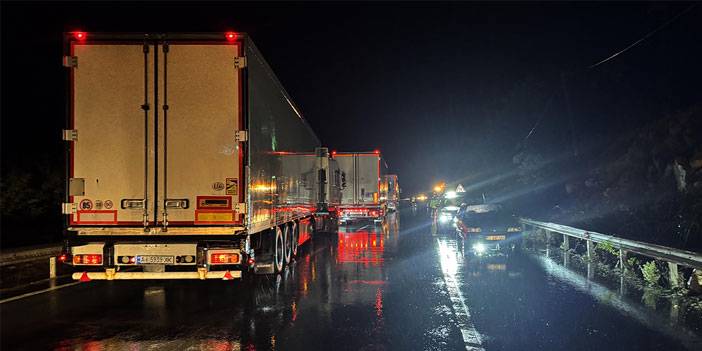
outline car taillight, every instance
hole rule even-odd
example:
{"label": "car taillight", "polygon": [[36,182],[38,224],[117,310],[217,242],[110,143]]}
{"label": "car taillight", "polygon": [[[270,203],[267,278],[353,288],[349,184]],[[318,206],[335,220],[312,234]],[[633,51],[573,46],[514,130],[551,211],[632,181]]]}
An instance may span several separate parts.
{"label": "car taillight", "polygon": [[240,257],[238,253],[212,253],[210,256],[210,264],[235,264],[239,263],[240,259]]}
{"label": "car taillight", "polygon": [[80,265],[101,265],[102,263],[102,254],[78,254],[73,256],[73,264]]}

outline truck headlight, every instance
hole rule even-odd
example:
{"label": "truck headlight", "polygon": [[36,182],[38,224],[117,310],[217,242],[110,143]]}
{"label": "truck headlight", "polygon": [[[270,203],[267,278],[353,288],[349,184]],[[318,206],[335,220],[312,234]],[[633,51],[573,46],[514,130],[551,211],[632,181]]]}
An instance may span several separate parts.
{"label": "truck headlight", "polygon": [[473,245],[473,249],[475,252],[480,254],[485,252],[487,249],[487,247],[482,243],[477,243]]}

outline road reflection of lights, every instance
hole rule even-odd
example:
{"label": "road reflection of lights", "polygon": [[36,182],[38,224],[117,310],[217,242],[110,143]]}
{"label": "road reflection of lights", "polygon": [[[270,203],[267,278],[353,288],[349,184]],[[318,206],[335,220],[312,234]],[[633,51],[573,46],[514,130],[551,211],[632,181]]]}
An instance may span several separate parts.
{"label": "road reflection of lights", "polygon": [[[128,350],[132,351],[158,349],[174,349],[174,340],[164,339],[155,339],[139,341],[127,340],[116,338],[112,338],[96,341],[79,341],[83,344],[74,344],[77,340],[67,340],[60,342],[59,349],[65,349],[91,351],[106,350]],[[241,350],[255,350],[255,346],[250,344],[243,348],[239,340],[206,339],[188,338],[183,339],[179,339],[177,343],[177,349],[198,350],[224,351]],[[64,343],[67,347],[62,347]]]}
{"label": "road reflection of lights", "polygon": [[463,261],[456,247],[456,242],[452,240],[441,239],[437,239],[439,259],[444,279],[450,298],[458,326],[463,338],[465,349],[473,351],[484,350],[482,346],[482,338],[476,329],[472,321],[470,313],[460,288],[457,276],[459,269]]}
{"label": "road reflection of lights", "polygon": [[383,300],[382,293],[382,289],[378,287],[376,294],[375,306],[376,314],[379,319],[383,317],[383,303],[382,298]]}
{"label": "road reflection of lights", "polygon": [[658,330],[671,337],[679,341],[689,349],[699,349],[699,345],[702,344],[702,339],[693,331],[682,325],[675,325],[674,321],[664,319],[663,317],[645,309],[636,304],[628,302],[625,298],[620,296],[615,292],[602,285],[583,276],[567,268],[560,265],[550,258],[542,256],[536,256],[536,259],[547,274],[583,293],[590,295],[600,303],[614,307],[618,311],[622,314],[638,321],[652,330]]}

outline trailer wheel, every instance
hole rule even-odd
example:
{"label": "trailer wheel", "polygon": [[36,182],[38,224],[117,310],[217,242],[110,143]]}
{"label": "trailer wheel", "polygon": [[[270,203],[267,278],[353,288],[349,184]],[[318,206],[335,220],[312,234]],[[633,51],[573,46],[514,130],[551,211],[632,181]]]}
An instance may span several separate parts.
{"label": "trailer wheel", "polygon": [[284,243],[283,234],[281,230],[280,226],[277,226],[275,230],[274,251],[274,258],[275,272],[278,273],[282,272],[283,268],[284,260]]}
{"label": "trailer wheel", "polygon": [[291,261],[292,251],[292,236],[291,232],[292,232],[290,224],[285,224],[284,227],[284,253],[285,265],[289,265]]}
{"label": "trailer wheel", "polygon": [[299,222],[294,222],[291,224],[292,228],[292,257],[296,257],[298,252],[299,235],[299,231],[300,229],[298,223]]}

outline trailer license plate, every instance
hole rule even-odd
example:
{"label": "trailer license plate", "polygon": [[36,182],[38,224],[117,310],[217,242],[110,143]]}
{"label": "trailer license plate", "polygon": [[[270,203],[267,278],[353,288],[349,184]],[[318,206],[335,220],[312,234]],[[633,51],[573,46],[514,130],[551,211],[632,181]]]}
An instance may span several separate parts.
{"label": "trailer license plate", "polygon": [[150,255],[146,256],[137,256],[136,259],[136,263],[139,264],[174,264],[174,256],[159,256]]}
{"label": "trailer license plate", "polygon": [[494,241],[499,240],[505,240],[506,238],[506,236],[504,235],[491,235],[486,237],[486,240]]}

